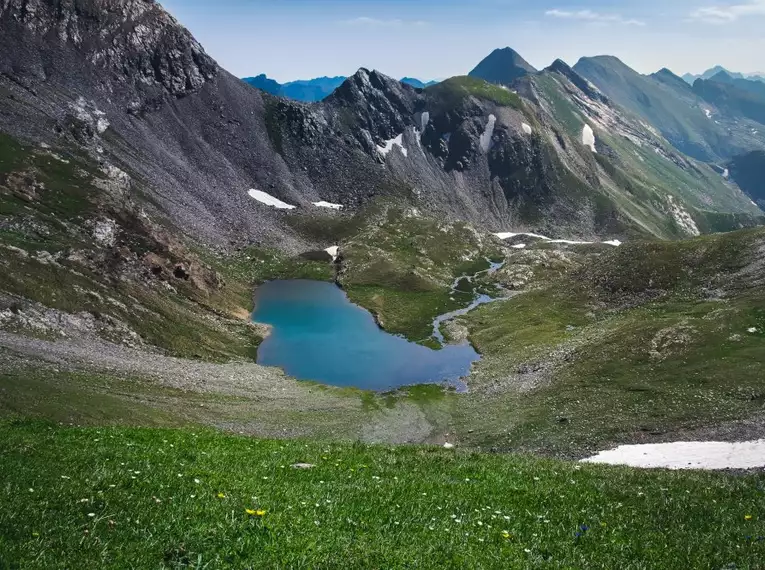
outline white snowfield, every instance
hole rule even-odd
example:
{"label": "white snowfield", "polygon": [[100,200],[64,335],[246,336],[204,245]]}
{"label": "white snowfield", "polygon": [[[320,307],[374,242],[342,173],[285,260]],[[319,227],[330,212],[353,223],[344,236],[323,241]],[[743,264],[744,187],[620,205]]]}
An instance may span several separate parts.
{"label": "white snowfield", "polygon": [[[509,239],[521,235],[535,238],[552,243],[560,243],[574,245],[586,245],[590,244],[601,243],[617,247],[623,244],[618,240],[610,240],[601,242],[569,240],[563,239],[553,239],[539,234],[522,232],[517,233],[509,232],[501,232],[499,233],[494,233],[495,236],[502,240]],[[522,249],[526,247],[526,245],[522,243],[523,247],[512,246],[518,249]]]}
{"label": "white snowfield", "polygon": [[403,133],[387,141],[386,141],[384,146],[377,146],[377,151],[385,157],[387,157],[388,153],[393,149],[394,145],[398,145],[405,157],[409,156],[408,155],[408,151],[403,145]]}
{"label": "white snowfield", "polygon": [[331,209],[340,210],[344,207],[340,204],[337,204],[325,201],[319,201],[317,202],[313,202],[312,204],[317,207],[327,208]]}
{"label": "white snowfield", "polygon": [[607,451],[603,451],[592,457],[582,460],[584,462],[648,468],[687,469],[747,469],[765,467],[765,439],[755,441],[741,442],[679,442],[652,444],[623,445]]}
{"label": "white snowfield", "polygon": [[295,209],[296,206],[288,204],[260,190],[250,189],[248,192],[249,196],[262,203],[278,209]]}
{"label": "white snowfield", "polygon": [[339,246],[332,246],[330,247],[325,249],[325,250],[328,254],[332,256],[332,260],[335,261],[337,258],[339,250]]}
{"label": "white snowfield", "polygon": [[426,111],[422,113],[421,118],[421,131],[424,132],[429,123],[430,117],[430,112]]}
{"label": "white snowfield", "polygon": [[483,152],[487,152],[491,146],[491,142],[495,127],[496,123],[496,115],[490,114],[488,118],[488,122],[482,135],[480,135],[479,141],[480,147]]}
{"label": "white snowfield", "polygon": [[593,153],[597,153],[595,146],[596,141],[593,129],[591,128],[589,124],[585,124],[583,128],[582,137],[582,141],[584,145],[591,149]]}
{"label": "white snowfield", "polygon": [[526,123],[524,121],[522,124],[522,128],[524,132],[528,135],[531,135],[533,131],[532,127]]}
{"label": "white snowfield", "polygon": [[707,118],[711,119],[712,114],[711,110],[707,109],[703,109],[704,112]]}

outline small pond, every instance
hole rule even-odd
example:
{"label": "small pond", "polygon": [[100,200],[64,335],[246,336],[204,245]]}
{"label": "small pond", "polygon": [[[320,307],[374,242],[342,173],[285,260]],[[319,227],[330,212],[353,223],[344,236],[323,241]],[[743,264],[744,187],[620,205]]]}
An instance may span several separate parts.
{"label": "small pond", "polygon": [[380,330],[371,313],[349,301],[345,293],[333,283],[307,280],[278,280],[265,283],[256,290],[253,321],[272,325],[271,333],[258,348],[257,362],[262,365],[280,367],[288,374],[299,379],[316,381],[334,386],[349,386],[378,391],[392,390],[404,386],[431,383],[447,383],[463,391],[465,387],[459,379],[468,375],[473,362],[479,359],[478,353],[468,344],[446,346],[440,350],[434,350]]}

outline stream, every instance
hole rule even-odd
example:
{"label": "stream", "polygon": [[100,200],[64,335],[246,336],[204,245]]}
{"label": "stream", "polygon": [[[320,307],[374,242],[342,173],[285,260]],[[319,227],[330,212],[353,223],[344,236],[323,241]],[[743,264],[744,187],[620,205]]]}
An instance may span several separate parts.
{"label": "stream", "polygon": [[[445,345],[445,339],[440,329],[442,324],[457,317],[465,315],[482,305],[503,299],[500,297],[492,297],[485,294],[475,293],[474,300],[466,307],[440,315],[433,320],[433,336],[440,344]],[[465,291],[460,291],[459,286],[461,282],[466,281],[473,283],[480,275],[484,274],[491,275],[503,267],[506,261],[495,263],[488,259],[490,266],[489,268],[478,272],[474,274],[468,274],[458,277],[453,283],[451,289],[451,294],[456,294]]]}

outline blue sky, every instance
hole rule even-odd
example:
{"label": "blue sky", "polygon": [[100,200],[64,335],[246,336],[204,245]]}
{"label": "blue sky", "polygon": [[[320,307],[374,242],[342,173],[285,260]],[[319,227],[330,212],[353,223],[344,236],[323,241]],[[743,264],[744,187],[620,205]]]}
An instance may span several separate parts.
{"label": "blue sky", "polygon": [[465,74],[494,48],[511,46],[536,67],[544,67],[559,57],[573,65],[583,55],[614,54],[638,71],[648,73],[665,66],[680,74],[701,71],[718,63],[737,71],[765,71],[765,0],[611,0],[283,0],[159,0],[186,27],[222,66],[239,77],[264,73],[280,81],[324,75],[349,75],[361,67],[374,68],[394,77],[411,76],[426,79]]}

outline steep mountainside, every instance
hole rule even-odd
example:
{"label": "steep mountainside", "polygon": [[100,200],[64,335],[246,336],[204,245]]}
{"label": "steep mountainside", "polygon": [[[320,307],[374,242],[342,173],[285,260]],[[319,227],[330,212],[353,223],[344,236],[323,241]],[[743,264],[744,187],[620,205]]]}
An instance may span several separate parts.
{"label": "steep mountainside", "polygon": [[721,71],[721,73],[708,80],[698,79],[693,86],[693,91],[705,100],[711,103],[728,115],[743,117],[760,124],[765,128],[765,84],[744,79],[735,79]]}
{"label": "steep mountainside", "polygon": [[469,74],[469,76],[479,78],[492,83],[503,85],[509,85],[515,80],[528,74],[535,73],[537,70],[532,66],[515,51],[508,47],[500,49],[497,49],[479,63]]}
{"label": "steep mountainside", "polygon": [[722,161],[752,149],[765,147],[765,139],[752,126],[750,120],[724,112],[679,81],[669,70],[663,70],[652,76],[644,76],[634,71],[618,59],[611,56],[599,56],[591,58],[583,58],[573,67],[576,71],[591,81],[617,104],[627,109],[657,129],[675,148],[692,157],[707,162]]}
{"label": "steep mountainside", "polygon": [[736,157],[730,162],[728,166],[731,178],[747,193],[749,197],[761,207],[765,209],[765,151],[755,151]]}

